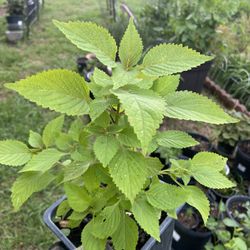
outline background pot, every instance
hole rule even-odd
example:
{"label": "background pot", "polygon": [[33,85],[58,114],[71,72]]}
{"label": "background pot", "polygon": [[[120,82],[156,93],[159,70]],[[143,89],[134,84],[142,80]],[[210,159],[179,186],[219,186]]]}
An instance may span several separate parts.
{"label": "background pot", "polygon": [[212,235],[211,232],[198,232],[188,228],[183,225],[177,220],[175,222],[175,227],[173,235],[173,249],[178,250],[199,250],[203,249],[206,243],[208,242]]}
{"label": "background pot", "polygon": [[[190,135],[195,139],[198,141],[204,142],[207,143],[207,147],[206,151],[211,151],[212,149],[212,145],[207,137],[206,137],[202,135],[197,133],[189,132],[189,136]],[[197,153],[201,151],[199,150],[197,150],[193,147],[187,147],[189,148],[184,148],[182,151],[184,156],[188,157],[189,158],[193,158],[193,156]]]}
{"label": "background pot", "polygon": [[228,217],[237,222],[239,225],[240,226],[244,228],[246,230],[244,231],[248,233],[250,232],[250,228],[245,228],[244,226],[240,225],[239,223],[232,213],[232,209],[235,203],[236,204],[248,202],[250,202],[250,198],[249,196],[237,195],[236,195],[231,197],[227,200],[226,205],[226,210]]}
{"label": "background pot", "polygon": [[182,73],[181,76],[181,80],[177,90],[185,90],[201,93],[205,79],[212,64],[212,61],[209,61],[195,68],[188,71]]}
{"label": "background pot", "polygon": [[250,180],[250,154],[248,154],[242,150],[242,146],[246,144],[249,144],[250,146],[250,140],[243,140],[245,141],[240,141],[237,146],[236,155],[236,167],[239,174],[245,179]]}
{"label": "background pot", "polygon": [[[172,241],[172,237],[174,228],[174,220],[168,217],[163,220],[163,221],[160,226],[160,234],[161,242],[156,242],[156,240],[151,237],[145,244],[141,249],[142,250],[171,250]],[[57,207],[59,206],[62,201],[66,199],[66,197],[65,196],[58,200],[54,203],[44,212],[43,219],[45,223],[48,227],[57,237],[63,244],[59,243],[56,243],[61,245],[61,249],[65,249],[72,250],[77,249],[75,248],[79,246],[75,246],[73,242],[69,239],[72,236],[66,237],[60,229],[53,221],[53,220],[55,216]],[[106,250],[110,249],[108,246]]]}
{"label": "background pot", "polygon": [[24,28],[24,17],[20,15],[14,15],[12,16],[8,16],[6,17],[7,25],[7,30],[12,31],[16,31],[25,29]]}
{"label": "background pot", "polygon": [[219,142],[216,149],[216,152],[221,155],[230,159],[234,158],[233,157],[233,154],[235,149],[236,148],[228,144],[221,142]]}

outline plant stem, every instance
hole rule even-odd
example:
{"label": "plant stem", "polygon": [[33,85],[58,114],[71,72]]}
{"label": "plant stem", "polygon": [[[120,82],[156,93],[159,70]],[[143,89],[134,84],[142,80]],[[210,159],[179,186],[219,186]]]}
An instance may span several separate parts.
{"label": "plant stem", "polygon": [[117,124],[119,120],[120,106],[120,102],[117,106],[116,114],[115,119],[115,123]]}

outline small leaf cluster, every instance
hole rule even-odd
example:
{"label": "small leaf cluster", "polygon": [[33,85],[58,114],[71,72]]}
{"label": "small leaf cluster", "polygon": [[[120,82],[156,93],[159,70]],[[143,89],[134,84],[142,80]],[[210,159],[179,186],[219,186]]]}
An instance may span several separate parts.
{"label": "small leaf cluster", "polygon": [[[225,188],[235,186],[223,174],[226,159],[216,154],[203,152],[198,154],[191,160],[172,160],[172,168],[162,171],[163,166],[158,158],[149,156],[159,146],[167,148],[180,148],[193,146],[199,143],[182,131],[173,130],[162,132],[157,131],[165,116],[178,119],[193,120],[217,124],[237,122],[218,106],[206,97],[191,92],[183,91],[176,92],[179,81],[179,73],[212,59],[186,47],[173,44],[162,44],[152,48],[142,59],[143,45],[141,39],[131,19],[118,48],[114,39],[107,30],[93,23],[87,22],[61,22],[55,21],[55,25],[61,30],[70,41],[82,50],[93,52],[101,62],[112,69],[112,76],[96,68],[89,85],[77,74],[68,70],[56,69],[43,72],[14,83],[5,84],[7,88],[14,90],[31,101],[43,107],[63,114],[47,124],[41,135],[30,130],[29,145],[15,140],[0,141],[0,163],[12,166],[21,166],[20,175],[14,183],[12,189],[12,202],[16,211],[35,192],[42,190],[49,185],[63,185],[67,198],[58,208],[58,215],[64,216],[70,211],[68,218],[70,228],[78,227],[85,217],[92,218],[84,228],[82,234],[82,242],[85,250],[96,250],[105,249],[107,239],[111,239],[115,249],[122,250],[135,249],[138,241],[138,226],[160,242],[159,221],[162,211],[168,212],[168,216],[176,217],[176,209],[185,202],[197,208],[206,223],[209,213],[209,202],[202,190],[195,186],[188,186],[191,176],[203,185],[210,188]],[[68,130],[63,129],[64,114],[76,117]],[[159,182],[159,175],[169,175],[177,184],[173,185]],[[86,124],[82,120],[82,115],[89,115],[91,121]],[[115,60],[118,51],[120,62]],[[91,91],[95,99],[89,98]]]}

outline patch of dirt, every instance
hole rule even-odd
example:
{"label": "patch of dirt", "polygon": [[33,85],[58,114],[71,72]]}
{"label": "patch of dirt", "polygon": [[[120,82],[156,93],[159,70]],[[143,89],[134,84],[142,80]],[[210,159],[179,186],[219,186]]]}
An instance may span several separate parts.
{"label": "patch of dirt", "polygon": [[2,17],[6,16],[6,13],[7,11],[5,6],[0,6],[0,17]]}

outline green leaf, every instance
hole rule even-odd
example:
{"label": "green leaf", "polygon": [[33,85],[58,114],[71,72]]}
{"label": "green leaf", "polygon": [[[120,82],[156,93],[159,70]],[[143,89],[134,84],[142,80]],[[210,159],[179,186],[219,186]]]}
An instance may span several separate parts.
{"label": "green leaf", "polygon": [[7,140],[3,141],[0,141],[0,163],[3,164],[11,166],[20,166],[24,164],[29,161],[32,156],[32,155],[28,147],[23,143],[19,141],[13,140]]}
{"label": "green leaf", "polygon": [[111,102],[104,98],[98,98],[100,99],[96,99],[92,101],[91,100],[90,107],[90,116],[92,121],[93,121],[101,115],[111,104]]}
{"label": "green leaf", "polygon": [[36,148],[40,149],[43,148],[44,145],[43,142],[41,135],[31,130],[30,129],[29,135],[29,139],[28,141],[30,146],[34,147],[32,148]]}
{"label": "green leaf", "polygon": [[128,26],[121,41],[119,49],[119,57],[122,63],[126,69],[128,69],[133,66],[137,64],[141,57],[143,49],[143,45],[140,36],[137,31],[132,18],[131,18]]}
{"label": "green leaf", "polygon": [[106,29],[93,23],[89,22],[66,22],[68,23],[56,21],[54,20],[53,22],[66,37],[68,39],[80,49],[86,51],[94,53],[99,60],[105,65],[112,67],[116,66],[115,62],[115,58],[117,50],[117,48],[115,40]]}
{"label": "green leaf", "polygon": [[171,75],[167,76],[161,77],[154,82],[152,89],[156,92],[161,96],[164,97],[169,94],[175,92],[179,84],[180,79],[180,75]]}
{"label": "green leaf", "polygon": [[14,209],[17,211],[28,198],[34,193],[40,191],[46,187],[47,185],[53,181],[55,177],[49,173],[48,172],[43,174],[39,172],[33,172],[29,173],[25,173],[19,176],[14,183],[11,190],[12,191],[11,198]]}
{"label": "green leaf", "polygon": [[113,85],[114,85],[113,89],[117,89],[123,86],[131,84],[138,84],[142,79],[136,77],[138,73],[138,71],[134,70],[127,71],[121,66],[123,65],[118,64],[116,68],[114,69],[112,73],[112,77]]}
{"label": "green leaf", "polygon": [[173,44],[161,44],[156,46],[149,50],[149,52],[145,55],[142,66],[144,67],[143,71],[145,74],[161,76],[165,75],[169,75],[186,71],[198,66],[203,63],[212,59],[212,57],[208,56],[201,55],[201,54],[193,50],[188,48],[181,45]]}
{"label": "green leaf", "polygon": [[85,188],[72,183],[65,183],[64,185],[64,189],[70,206],[72,209],[78,212],[84,212],[89,206],[92,200]]}
{"label": "green leaf", "polygon": [[57,137],[55,141],[55,144],[58,149],[64,151],[70,151],[72,148],[74,142],[73,141],[72,137],[68,134],[64,133],[60,133]]}
{"label": "green leaf", "polygon": [[119,206],[117,203],[111,206],[105,207],[99,215],[93,219],[92,234],[96,237],[102,239],[104,239],[112,235],[116,230],[120,222],[120,211]]}
{"label": "green leaf", "polygon": [[206,97],[198,94],[186,91],[180,91],[167,95],[165,99],[167,104],[166,109],[165,115],[168,117],[179,119],[197,121],[205,122],[209,123],[216,124],[230,123],[237,122],[237,120],[233,118],[226,113],[215,103],[210,100]]}
{"label": "green leaf", "polygon": [[38,171],[43,173],[50,169],[60,160],[63,155],[65,154],[55,149],[51,148],[52,149],[46,149],[33,156],[31,159],[24,167],[20,172]]}
{"label": "green leaf", "polygon": [[70,208],[67,200],[63,200],[57,208],[56,211],[56,217],[58,217],[65,216],[68,211],[70,211]]}
{"label": "green leaf", "polygon": [[206,223],[209,215],[210,209],[210,205],[208,200],[206,196],[202,190],[195,186],[185,186],[185,189],[188,194],[187,197],[186,202],[190,205],[196,208],[200,213],[204,222],[205,225]]}
{"label": "green leaf", "polygon": [[105,135],[97,137],[97,138],[93,146],[94,152],[98,160],[102,163],[104,167],[106,167],[115,155],[117,152],[119,148],[119,143],[117,139],[112,135]]}
{"label": "green leaf", "polygon": [[156,140],[159,145],[163,147],[172,148],[182,148],[194,146],[200,143],[193,139],[193,137],[184,132],[175,130],[167,130],[169,131],[159,132],[157,135]]}
{"label": "green leaf", "polygon": [[159,210],[149,204],[145,195],[141,195],[136,198],[132,206],[132,211],[134,216],[136,220],[139,224],[144,230],[158,241],[160,241],[159,221]]}
{"label": "green leaf", "polygon": [[158,158],[148,157],[150,158],[146,158],[148,170],[149,175],[154,176],[154,175],[158,175],[159,171],[164,167],[160,161],[159,158]]}
{"label": "green leaf", "polygon": [[120,150],[115,156],[112,160],[109,165],[109,171],[112,178],[117,187],[121,190],[132,203],[136,196],[142,189],[148,175],[147,164],[143,155],[137,152],[130,151],[126,150]]}
{"label": "green leaf", "polygon": [[90,221],[84,228],[81,235],[81,241],[83,245],[84,250],[105,250],[106,243],[106,239],[99,239],[93,236],[92,231],[92,229],[93,221]]}
{"label": "green leaf", "polygon": [[55,143],[56,138],[60,133],[62,129],[64,122],[64,117],[63,115],[54,119],[47,124],[43,131],[42,138],[45,145],[47,147],[53,146]]}
{"label": "green leaf", "polygon": [[176,209],[183,204],[186,198],[187,198],[187,194],[184,189],[181,188],[177,186],[158,182],[157,183],[153,183],[150,188],[146,193],[148,201],[151,205],[157,208],[168,212]]}
{"label": "green leaf", "polygon": [[14,83],[5,84],[7,88],[17,91],[21,95],[29,100],[38,104],[45,108],[49,108],[52,110],[70,115],[80,115],[87,114],[89,110],[88,101],[89,103],[89,90],[87,85],[83,77],[76,73],[72,71],[60,69],[51,70],[42,72],[27,78]]}
{"label": "green leaf", "polygon": [[155,134],[157,129],[162,121],[165,108],[165,102],[156,94],[150,90],[135,89],[130,91],[120,90],[112,91],[120,100],[125,110],[126,115],[128,116],[128,120],[132,127],[133,127],[136,134],[141,143],[141,147],[146,151],[149,144]]}
{"label": "green leaf", "polygon": [[113,84],[111,77],[105,73],[105,72],[101,70],[96,67],[95,67],[93,75],[93,79],[95,83],[96,84],[102,87],[112,86]]}
{"label": "green leaf", "polygon": [[83,121],[78,117],[78,118],[73,121],[70,126],[68,133],[72,138],[73,140],[78,141],[79,141],[79,137],[84,127]]}
{"label": "green leaf", "polygon": [[132,219],[127,215],[126,215],[124,211],[121,216],[120,224],[119,225],[116,231],[112,236],[112,241],[114,246],[116,250],[132,250],[136,249],[136,247],[138,239],[138,228],[134,220]]}
{"label": "green leaf", "polygon": [[221,173],[224,169],[226,161],[225,158],[214,153],[206,152],[201,152],[203,153],[198,153],[191,161],[190,171],[192,175],[198,182],[207,187],[216,189],[216,188],[220,189],[221,188],[230,188],[235,186],[235,184],[229,180],[226,176]]}
{"label": "green leaf", "polygon": [[132,127],[127,127],[119,133],[118,138],[119,142],[124,145],[129,147],[138,148],[139,148],[141,144],[136,135]]}
{"label": "green leaf", "polygon": [[83,175],[88,169],[90,165],[89,163],[79,163],[73,162],[73,163],[69,165],[64,168],[64,177],[63,182],[67,182],[75,179]]}

